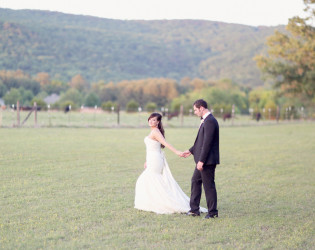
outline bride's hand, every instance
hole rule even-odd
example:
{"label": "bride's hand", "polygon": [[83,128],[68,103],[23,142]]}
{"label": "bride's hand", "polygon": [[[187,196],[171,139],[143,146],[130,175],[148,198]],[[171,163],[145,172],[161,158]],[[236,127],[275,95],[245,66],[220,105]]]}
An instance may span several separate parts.
{"label": "bride's hand", "polygon": [[183,152],[181,151],[176,150],[176,155],[180,156],[181,158],[183,154]]}
{"label": "bride's hand", "polygon": [[144,164],[144,169],[146,169],[147,165],[146,161]]}

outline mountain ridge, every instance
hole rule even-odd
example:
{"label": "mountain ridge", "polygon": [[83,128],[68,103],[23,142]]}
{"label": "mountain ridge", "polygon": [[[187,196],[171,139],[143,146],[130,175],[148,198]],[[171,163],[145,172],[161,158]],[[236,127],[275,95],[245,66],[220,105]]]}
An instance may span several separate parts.
{"label": "mountain ridge", "polygon": [[79,73],[91,82],[100,81],[115,81],[161,77],[179,80],[185,77],[217,80],[227,78],[244,85],[255,86],[263,84],[260,78],[260,73],[252,59],[256,54],[261,53],[266,49],[264,44],[266,37],[273,34],[275,29],[283,29],[285,26],[249,26],[241,24],[233,24],[214,21],[198,20],[120,20],[81,15],[66,14],[53,11],[23,10],[0,9],[0,66],[0,70],[15,70],[20,69],[31,75],[41,72],[48,72],[52,78],[59,78],[67,80]]}

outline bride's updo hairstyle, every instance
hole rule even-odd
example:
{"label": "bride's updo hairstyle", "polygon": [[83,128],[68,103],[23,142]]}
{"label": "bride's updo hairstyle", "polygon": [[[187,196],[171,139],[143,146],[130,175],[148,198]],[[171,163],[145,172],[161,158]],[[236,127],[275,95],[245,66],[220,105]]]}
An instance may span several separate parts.
{"label": "bride's updo hairstyle", "polygon": [[[162,122],[162,115],[158,113],[153,113],[149,116],[148,121],[152,118],[156,117],[158,122],[159,122],[158,124],[158,128],[165,139],[165,134]],[[165,146],[161,144],[161,147],[164,148]]]}

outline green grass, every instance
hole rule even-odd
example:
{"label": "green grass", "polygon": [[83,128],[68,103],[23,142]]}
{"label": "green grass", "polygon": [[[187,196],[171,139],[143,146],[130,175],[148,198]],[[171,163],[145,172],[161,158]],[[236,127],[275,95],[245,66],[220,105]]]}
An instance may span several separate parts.
{"label": "green grass", "polygon": [[[315,132],[314,124],[289,124],[287,125],[251,127],[223,127],[220,131],[221,164],[217,167],[216,176],[218,199],[219,218],[212,220],[188,217],[180,214],[168,215],[157,215],[153,213],[138,211],[133,208],[135,183],[142,171],[145,158],[145,148],[143,140],[148,133],[149,129],[80,129],[70,128],[12,129],[4,128],[0,129],[0,249],[80,249],[84,248],[99,249],[109,249],[113,248],[126,249],[138,248],[143,249],[157,248],[170,249],[264,249],[272,248],[283,249],[313,249],[315,244],[314,228]],[[167,158],[174,177],[186,193],[190,195],[190,179],[194,169],[193,158],[183,159],[166,150]],[[166,133],[168,141],[180,150],[185,150],[194,142],[197,128],[167,128]],[[205,207],[205,199],[203,194],[201,204]]]}

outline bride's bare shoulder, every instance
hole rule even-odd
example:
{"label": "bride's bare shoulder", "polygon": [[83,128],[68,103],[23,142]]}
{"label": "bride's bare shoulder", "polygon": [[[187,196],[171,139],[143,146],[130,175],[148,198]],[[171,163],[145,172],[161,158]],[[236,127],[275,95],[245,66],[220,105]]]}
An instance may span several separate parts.
{"label": "bride's bare shoulder", "polygon": [[153,128],[151,133],[154,135],[157,135],[161,134],[160,130],[157,128]]}
{"label": "bride's bare shoulder", "polygon": [[153,128],[150,134],[150,137],[153,139],[157,139],[159,136],[160,132],[158,128]]}
{"label": "bride's bare shoulder", "polygon": [[153,139],[157,132],[155,128],[151,130],[148,136],[149,137],[152,139]]}

